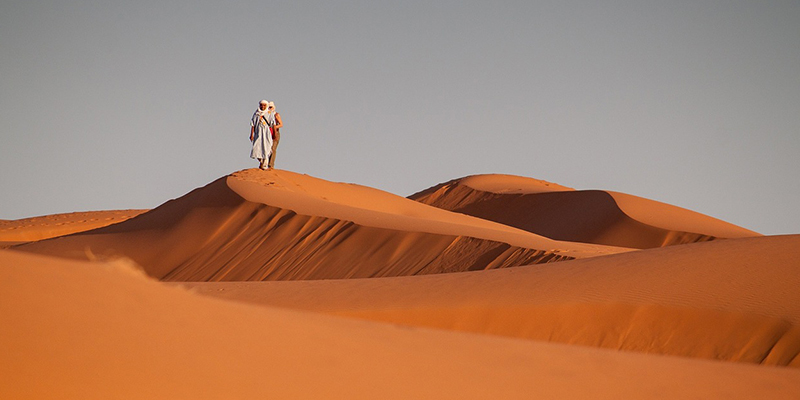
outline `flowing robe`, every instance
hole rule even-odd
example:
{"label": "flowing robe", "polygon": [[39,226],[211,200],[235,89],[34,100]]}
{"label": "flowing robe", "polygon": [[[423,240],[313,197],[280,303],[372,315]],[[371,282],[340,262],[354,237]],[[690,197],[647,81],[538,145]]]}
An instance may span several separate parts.
{"label": "flowing robe", "polygon": [[271,128],[275,124],[274,115],[269,113],[260,114],[257,110],[251,119],[251,125],[254,129],[251,154],[251,158],[262,160],[268,159],[271,154],[272,144]]}

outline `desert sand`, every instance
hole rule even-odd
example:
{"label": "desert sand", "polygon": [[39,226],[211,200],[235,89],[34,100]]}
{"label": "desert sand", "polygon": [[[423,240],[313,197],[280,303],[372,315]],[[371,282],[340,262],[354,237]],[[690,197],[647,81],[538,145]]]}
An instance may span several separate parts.
{"label": "desert sand", "polygon": [[800,235],[718,241],[553,264],[466,273],[393,278],[264,283],[242,282],[208,283],[184,283],[198,292],[217,297],[402,324],[625,350],[713,359],[800,367],[800,275],[797,270],[800,257]]}
{"label": "desert sand", "polygon": [[800,235],[766,236],[689,210],[627,194],[598,190],[579,190],[536,179],[504,175],[482,175],[456,179],[405,198],[361,185],[331,182],[287,171],[238,170],[154,209],[58,215],[0,222],[0,238],[9,249],[0,250],[0,398],[379,398],[744,398],[798,398],[800,381]]}
{"label": "desert sand", "polygon": [[378,190],[350,184],[335,183],[285,171],[245,170],[217,180],[178,199],[173,200],[135,218],[100,229],[14,247],[19,250],[79,259],[107,258],[121,255],[130,258],[145,268],[148,274],[162,280],[182,281],[330,279],[409,275],[507,267],[616,253],[631,250],[601,245],[557,241],[502,224],[444,210]]}
{"label": "desert sand", "polygon": [[97,211],[57,214],[13,220],[0,220],[0,248],[5,248],[13,245],[81,232],[118,223],[136,216],[148,210],[111,210],[107,211]]}
{"label": "desert sand", "polygon": [[411,199],[445,209],[502,223],[555,239],[577,242],[594,243],[642,249],[711,240],[715,238],[735,238],[757,236],[757,233],[702,214],[663,203],[618,192],[595,190],[576,190],[547,182],[506,175],[480,175],[451,181],[412,195]]}

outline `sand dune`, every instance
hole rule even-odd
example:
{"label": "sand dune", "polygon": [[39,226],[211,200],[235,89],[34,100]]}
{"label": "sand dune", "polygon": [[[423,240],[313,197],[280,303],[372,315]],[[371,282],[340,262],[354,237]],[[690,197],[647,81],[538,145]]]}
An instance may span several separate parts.
{"label": "sand dune", "polygon": [[7,247],[13,245],[81,232],[121,222],[141,214],[148,210],[110,210],[108,211],[99,211],[79,212],[49,215],[15,220],[0,220],[0,248]]}
{"label": "sand dune", "polygon": [[691,211],[659,202],[617,192],[593,190],[576,190],[547,182],[522,177],[503,175],[480,175],[455,180],[438,185],[410,196],[409,198],[441,208],[498,222],[532,232],[553,239],[642,249],[712,240],[718,238],[734,238],[760,236],[755,232]]}
{"label": "sand dune", "polygon": [[355,278],[410,275],[499,268],[517,265],[540,263],[625,251],[618,248],[556,241],[500,224],[435,208],[384,192],[355,185],[334,183],[284,171],[246,170],[221,179],[128,221],[91,231],[14,247],[19,250],[78,259],[89,259],[125,256],[142,265],[150,276],[169,281],[273,280]]}
{"label": "sand dune", "polygon": [[275,398],[388,399],[428,398],[447,399],[526,399],[532,396],[565,399],[674,398],[791,399],[800,391],[800,372],[790,369],[652,356],[452,332],[412,329],[364,321],[357,321],[267,307],[256,307],[202,297],[178,288],[170,288],[145,277],[124,260],[104,263],[75,262],[9,251],[0,251],[0,294],[0,352],[0,397],[12,399],[102,399],[113,398],[146,399],[158,398],[229,399]]}
{"label": "sand dune", "polygon": [[630,195],[605,191],[580,191],[545,181],[501,175],[482,175],[455,180],[405,198],[363,186],[327,181],[286,171],[241,170],[147,212],[131,211],[66,214],[0,222],[0,237],[6,245],[23,241],[0,254],[0,398],[524,398],[605,399],[634,398],[795,398],[800,391],[800,248],[800,235],[765,236],[701,214]]}
{"label": "sand dune", "polygon": [[252,283],[204,283],[190,285],[200,293],[231,299],[413,325],[662,354],[800,367],[800,247],[800,235],[725,240],[649,250],[540,266],[527,266],[503,270],[429,276],[339,281]]}

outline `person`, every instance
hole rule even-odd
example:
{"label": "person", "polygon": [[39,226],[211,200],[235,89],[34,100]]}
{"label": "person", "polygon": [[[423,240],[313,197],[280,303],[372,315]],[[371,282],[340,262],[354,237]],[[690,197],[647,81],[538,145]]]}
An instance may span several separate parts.
{"label": "person", "polygon": [[276,110],[274,102],[269,101],[268,106],[268,110],[273,116],[275,123],[272,127],[272,137],[271,154],[269,158],[268,167],[270,169],[274,168],[275,161],[276,157],[276,152],[280,138],[280,129],[283,125],[280,115]]}
{"label": "person", "polygon": [[271,128],[274,124],[274,116],[269,113],[268,108],[269,101],[261,100],[257,109],[254,113],[251,119],[251,126],[250,139],[253,145],[250,157],[259,160],[259,169],[267,169],[267,164],[272,148],[272,139]]}

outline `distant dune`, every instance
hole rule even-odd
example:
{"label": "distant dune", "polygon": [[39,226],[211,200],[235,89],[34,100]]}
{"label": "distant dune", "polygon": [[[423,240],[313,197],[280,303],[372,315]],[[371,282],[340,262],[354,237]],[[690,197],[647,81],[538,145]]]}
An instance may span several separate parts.
{"label": "distant dune", "polygon": [[800,385],[800,235],[766,236],[689,210],[627,194],[598,190],[578,190],[537,179],[504,175],[478,175],[449,181],[405,198],[368,187],[328,181],[287,171],[249,169],[230,174],[151,210],[84,212],[0,222],[0,278],[0,399],[170,398],[525,399],[535,397],[569,399],[796,399]]}
{"label": "distant dune", "polygon": [[557,240],[591,243],[643,249],[711,240],[719,238],[735,238],[761,236],[754,232],[689,210],[634,196],[610,191],[588,190],[577,191],[573,189],[533,179],[506,175],[481,175],[458,179],[433,187],[408,197],[414,200],[448,210],[474,216],[501,223]]}
{"label": "distant dune", "polygon": [[49,215],[15,220],[0,220],[0,248],[31,241],[37,241],[45,239],[89,230],[121,222],[141,214],[148,210],[112,210],[108,211],[101,211],[79,212]]}

